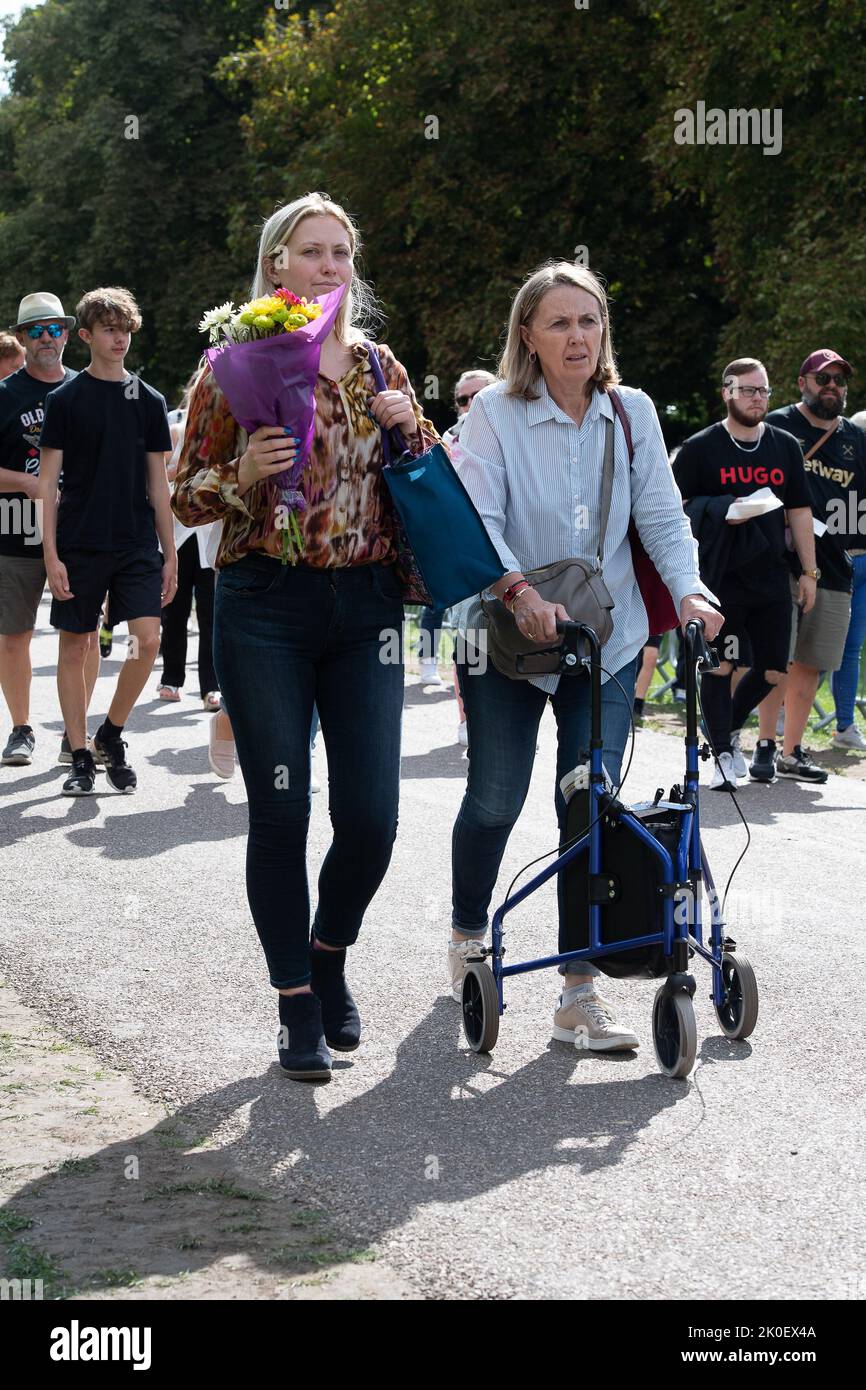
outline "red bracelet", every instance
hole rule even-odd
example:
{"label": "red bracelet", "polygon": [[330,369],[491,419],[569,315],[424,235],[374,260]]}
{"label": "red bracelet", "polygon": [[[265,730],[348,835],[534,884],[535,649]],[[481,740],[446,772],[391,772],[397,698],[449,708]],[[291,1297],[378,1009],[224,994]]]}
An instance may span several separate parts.
{"label": "red bracelet", "polygon": [[507,588],[503,595],[503,602],[506,607],[510,607],[517,595],[525,588],[531,587],[529,582],[524,578],[517,580]]}

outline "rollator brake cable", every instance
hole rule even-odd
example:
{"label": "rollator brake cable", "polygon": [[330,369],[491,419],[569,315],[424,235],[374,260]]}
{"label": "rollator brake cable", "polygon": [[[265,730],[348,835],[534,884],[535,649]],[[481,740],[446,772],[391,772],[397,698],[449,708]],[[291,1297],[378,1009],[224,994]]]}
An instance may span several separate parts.
{"label": "rollator brake cable", "polygon": [[[725,906],[732,881],[739,866],[749,849],[751,842],[751,835],[749,825],[740,808],[735,789],[729,786],[725,780],[724,787],[731,797],[738,814],[746,830],[746,843],[741,853],[735,863],[726,884],[720,907],[720,916],[724,918]],[[717,766],[719,766],[719,756],[709,733],[709,726],[706,720],[700,694],[700,683],[696,686],[698,702],[704,733],[710,750]]]}

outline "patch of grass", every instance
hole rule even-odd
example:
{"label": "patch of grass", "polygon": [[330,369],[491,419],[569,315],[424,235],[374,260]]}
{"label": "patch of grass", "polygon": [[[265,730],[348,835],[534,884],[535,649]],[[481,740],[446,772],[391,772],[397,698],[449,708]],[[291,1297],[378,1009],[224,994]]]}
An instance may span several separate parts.
{"label": "patch of grass", "polygon": [[99,1161],[94,1158],[81,1158],[74,1156],[63,1161],[56,1171],[67,1175],[83,1175],[97,1171],[100,1167]]}
{"label": "patch of grass", "polygon": [[319,1267],[347,1263],[361,1263],[372,1262],[377,1258],[376,1254],[367,1249],[343,1250],[336,1248],[326,1251],[314,1247],[329,1244],[327,1237],[312,1241],[308,1246],[283,1246],[272,1249],[267,1256],[268,1263],[281,1265],[308,1264]]}
{"label": "patch of grass", "polygon": [[265,1229],[264,1223],[253,1221],[245,1221],[229,1225],[224,1223],[216,1228],[220,1233],[231,1234],[248,1234],[260,1231]]}
{"label": "patch of grass", "polygon": [[55,1088],[72,1089],[79,1089],[82,1084],[80,1081],[65,1078],[53,1083]]}
{"label": "patch of grass", "polygon": [[174,1126],[168,1126],[154,1130],[155,1136],[162,1147],[171,1150],[187,1150],[199,1147],[205,1142],[206,1136],[185,1136]]}
{"label": "patch of grass", "polygon": [[93,1105],[79,1112],[84,1115],[95,1115],[99,1114],[99,1105]]}
{"label": "patch of grass", "polygon": [[142,1282],[142,1276],[133,1269],[115,1269],[110,1268],[95,1271],[88,1278],[85,1285],[90,1288],[99,1287],[115,1288],[124,1287],[133,1287]]}
{"label": "patch of grass", "polygon": [[216,1196],[238,1200],[261,1202],[268,1200],[265,1196],[242,1189],[227,1180],[208,1179],[200,1182],[190,1182],[162,1184],[143,1197],[145,1201],[161,1197],[171,1197],[182,1194]]}
{"label": "patch of grass", "polygon": [[0,1033],[0,1053],[8,1054],[14,1050],[15,1042],[14,1036],[10,1033]]}
{"label": "patch of grass", "polygon": [[202,1248],[205,1243],[201,1237],[193,1236],[187,1236],[181,1238],[177,1243],[177,1249],[182,1250],[196,1250]]}
{"label": "patch of grass", "polygon": [[45,1050],[49,1053],[69,1053],[72,1049],[70,1044],[65,1042],[55,1042],[48,1045]]}
{"label": "patch of grass", "polygon": [[70,1288],[70,1279],[68,1273],[46,1252],[20,1241],[12,1241],[6,1245],[6,1277],[16,1279],[42,1280],[49,1299],[62,1299],[68,1296]]}
{"label": "patch of grass", "polygon": [[15,1233],[30,1229],[36,1224],[34,1219],[26,1217],[18,1213],[5,1210],[0,1212],[0,1238],[6,1239]]}
{"label": "patch of grass", "polygon": [[22,1082],[12,1082],[0,1086],[0,1091],[5,1092],[29,1091],[33,1089],[29,1084]]}

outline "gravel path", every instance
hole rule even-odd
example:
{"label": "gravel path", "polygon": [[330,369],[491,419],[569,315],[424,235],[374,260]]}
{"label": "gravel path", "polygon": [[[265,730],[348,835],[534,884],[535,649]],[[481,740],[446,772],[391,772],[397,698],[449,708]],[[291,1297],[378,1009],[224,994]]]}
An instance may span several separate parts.
{"label": "gravel path", "polygon": [[[360,1052],[339,1062],[331,1086],[308,1089],[283,1080],[272,1056],[277,1014],[243,892],[246,805],[242,780],[219,783],[206,764],[207,717],[190,694],[179,706],[155,701],[156,673],[129,726],[129,756],[140,776],[137,796],[61,799],[53,637],[44,608],[34,648],[36,755],[32,768],[0,770],[1,956],[5,979],[60,1037],[76,1034],[104,1060],[127,1071],[139,1091],[219,1146],[227,1163],[277,1193],[324,1203],[347,1240],[370,1247],[422,1296],[663,1298],[680,1289],[697,1298],[863,1297],[866,1292],[862,1162],[863,1068],[863,880],[866,783],[833,775],[823,789],[785,782],[742,789],[753,841],[732,889],[728,926],[758,971],[762,1016],[750,1042],[732,1044],[721,1036],[709,999],[709,971],[697,969],[699,1057],[689,1083],[670,1080],[656,1070],[649,1023],[654,982],[613,981],[606,990],[643,1041],[638,1055],[587,1057],[549,1039],[556,980],[546,971],[509,981],[499,1043],[490,1058],[473,1056],[461,1039],[458,1008],[443,991],[443,959],[450,905],[449,845],[465,777],[452,697],[407,684],[400,830],[389,877],[372,905],[350,972],[367,1030]],[[555,726],[547,712],[533,786],[502,870],[501,892],[519,867],[554,844],[553,781]],[[510,960],[547,953],[555,942],[554,889],[548,884],[510,918]],[[682,773],[682,742],[644,729],[627,790],[638,800]],[[707,793],[703,801],[705,840],[718,882],[724,883],[746,836],[727,796]],[[314,798],[311,837],[312,880],[329,840],[326,790]],[[102,715],[119,660],[104,664],[92,710]],[[326,786],[326,761],[320,745],[314,766]]]}

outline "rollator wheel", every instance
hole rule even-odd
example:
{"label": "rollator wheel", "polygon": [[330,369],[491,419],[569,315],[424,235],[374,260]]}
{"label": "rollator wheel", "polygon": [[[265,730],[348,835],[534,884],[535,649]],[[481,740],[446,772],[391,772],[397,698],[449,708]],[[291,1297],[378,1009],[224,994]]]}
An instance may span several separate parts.
{"label": "rollator wheel", "polygon": [[759,1008],[758,988],[754,970],[748,959],[741,955],[724,954],[722,961],[722,977],[727,996],[725,1003],[715,1008],[723,1034],[732,1039],[744,1039],[750,1036],[756,1026]]}
{"label": "rollator wheel", "polygon": [[694,1008],[690,996],[684,992],[668,993],[663,985],[657,992],[654,1000],[652,1020],[654,1050],[660,1067],[667,1075],[676,1078],[686,1077],[693,1068],[697,1051],[697,1034]]}
{"label": "rollator wheel", "polygon": [[463,1027],[465,1036],[472,1050],[479,1053],[489,1053],[496,1044],[499,1030],[499,1000],[495,979],[489,967],[482,962],[468,963],[465,969],[462,993]]}

